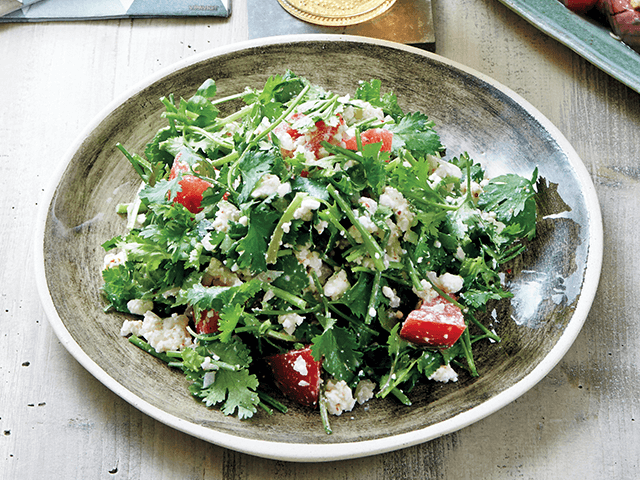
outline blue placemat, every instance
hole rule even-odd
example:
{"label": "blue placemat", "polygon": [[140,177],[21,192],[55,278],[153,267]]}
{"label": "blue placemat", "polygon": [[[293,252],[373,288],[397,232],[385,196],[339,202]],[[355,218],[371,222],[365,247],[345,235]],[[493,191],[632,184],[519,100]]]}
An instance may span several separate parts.
{"label": "blue placemat", "polygon": [[114,18],[149,17],[200,17],[205,16],[226,17],[230,15],[230,0],[0,0],[0,13],[7,13],[0,17],[0,22],[27,22],[77,20],[92,20]]}

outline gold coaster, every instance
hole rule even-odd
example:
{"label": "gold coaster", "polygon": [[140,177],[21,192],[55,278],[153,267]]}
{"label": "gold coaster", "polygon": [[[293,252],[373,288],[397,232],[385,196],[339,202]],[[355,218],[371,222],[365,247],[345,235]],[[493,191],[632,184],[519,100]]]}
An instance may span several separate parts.
{"label": "gold coaster", "polygon": [[281,6],[292,15],[307,22],[319,25],[328,26],[346,26],[356,24],[370,20],[387,11],[395,2],[395,0],[278,0]]}

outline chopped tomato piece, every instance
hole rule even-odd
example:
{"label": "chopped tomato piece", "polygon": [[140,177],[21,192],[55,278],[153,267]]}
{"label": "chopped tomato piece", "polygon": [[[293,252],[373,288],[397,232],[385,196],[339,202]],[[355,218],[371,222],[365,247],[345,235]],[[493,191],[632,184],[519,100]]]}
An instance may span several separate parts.
{"label": "chopped tomato piece", "polygon": [[400,337],[415,344],[449,348],[459,339],[466,327],[464,317],[459,307],[440,296],[428,302],[424,302],[420,308],[409,313],[400,331]]}
{"label": "chopped tomato piece", "polygon": [[[385,129],[375,128],[364,131],[360,135],[361,141],[363,145],[382,142],[381,151],[391,151],[393,137],[393,133]],[[345,141],[347,149],[353,150],[357,150],[357,144],[356,137],[351,137]]]}
{"label": "chopped tomato piece", "polygon": [[195,325],[195,329],[197,333],[202,334],[217,333],[219,326],[219,315],[217,311],[213,310],[203,310],[200,314],[200,319]]}
{"label": "chopped tomato piece", "polygon": [[[204,191],[212,185],[210,183],[193,175],[183,175],[179,183],[181,187],[181,191],[177,192],[176,196],[174,201],[179,203],[186,207],[192,213],[197,213],[202,210],[201,205]],[[188,164],[180,160],[180,153],[174,160],[169,176],[169,180],[173,180],[178,176],[180,172],[188,172],[189,168]]]}
{"label": "chopped tomato piece", "polygon": [[[300,146],[310,152],[312,152],[316,159],[322,156],[321,147],[321,143],[325,141],[335,145],[341,143],[335,138],[339,131],[341,126],[346,126],[341,116],[338,116],[338,124],[335,126],[329,126],[322,120],[315,121],[315,126],[307,131],[304,130],[300,131],[292,127],[298,121],[303,121],[307,116],[300,113],[295,113],[291,118],[277,126],[273,133],[281,140],[281,152],[284,158],[293,157],[295,150]],[[291,139],[291,144],[288,143],[287,134]]]}
{"label": "chopped tomato piece", "polygon": [[288,352],[274,355],[266,358],[267,362],[271,368],[275,383],[285,396],[305,406],[315,407],[318,403],[321,379],[321,361],[317,361],[313,358],[310,347],[297,350],[292,350]]}
{"label": "chopped tomato piece", "polygon": [[561,0],[561,4],[562,3],[569,9],[577,13],[585,13],[594,8],[598,2],[598,0]]}

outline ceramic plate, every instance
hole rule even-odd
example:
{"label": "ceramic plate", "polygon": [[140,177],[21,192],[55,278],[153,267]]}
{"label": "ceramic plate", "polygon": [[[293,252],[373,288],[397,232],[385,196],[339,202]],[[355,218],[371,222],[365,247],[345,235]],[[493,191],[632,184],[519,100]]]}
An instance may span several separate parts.
{"label": "ceramic plate", "polygon": [[[178,430],[228,448],[268,458],[296,461],[320,461],[359,457],[406,447],[444,435],[477,421],[513,401],[543,378],[565,354],[584,323],[597,288],[602,254],[602,226],[596,194],[588,173],[573,149],[548,120],[515,93],[472,70],[422,50],[382,41],[349,36],[312,35],[279,37],[233,45],[188,59],[145,81],[109,106],[71,147],[42,212],[37,242],[37,274],[42,300],[54,330],[70,353],[102,383],[146,414]],[[513,265],[509,285],[515,296],[493,312],[503,343],[474,346],[480,378],[462,376],[457,383],[427,385],[412,391],[413,407],[406,407],[392,400],[374,401],[332,420],[333,435],[324,434],[318,413],[287,402],[291,410],[285,415],[260,413],[247,422],[231,418],[192,399],[183,376],[138,349],[118,334],[124,316],[104,313],[100,291],[104,241],[123,231],[123,220],[115,214],[116,204],[130,202],[138,188],[137,176],[115,145],[119,142],[138,153],[164,123],[159,98],[172,93],[187,98],[208,77],[216,79],[219,96],[240,92],[247,86],[261,87],[269,76],[290,70],[337,93],[354,92],[359,80],[381,79],[383,86],[395,92],[404,111],[422,111],[431,116],[451,156],[467,151],[493,175],[509,171],[529,176],[536,166],[545,182],[540,209],[539,235],[521,261]]]}
{"label": "ceramic plate", "polygon": [[505,5],[545,33],[554,38],[593,64],[634,90],[640,93],[640,53],[636,52],[623,43],[613,37],[609,28],[582,15],[578,15],[565,7],[557,0],[499,0]]}

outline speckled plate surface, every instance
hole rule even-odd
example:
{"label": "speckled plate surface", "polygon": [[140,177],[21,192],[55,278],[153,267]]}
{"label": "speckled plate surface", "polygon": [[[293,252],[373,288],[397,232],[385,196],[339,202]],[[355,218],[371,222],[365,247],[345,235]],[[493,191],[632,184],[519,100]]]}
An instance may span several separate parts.
{"label": "speckled plate surface", "polygon": [[[541,380],[567,352],[585,321],[597,288],[602,256],[602,228],[598,201],[590,177],[576,153],[554,126],[522,98],[488,78],[438,56],[411,47],[360,37],[314,35],[271,38],[238,44],[190,58],[150,78],[114,102],[87,129],[71,148],[42,211],[37,238],[37,275],[42,301],[54,330],[66,348],[99,381],[146,414],[178,430],[228,448],[268,458],[296,461],[320,461],[359,457],[406,447],[444,435],[477,421],[513,401]],[[289,403],[290,413],[270,416],[260,411],[252,420],[241,421],[205,407],[189,395],[184,377],[130,344],[118,334],[123,316],[104,313],[100,291],[104,241],[123,231],[123,221],[115,214],[115,204],[132,200],[138,186],[135,173],[114,145],[119,141],[132,151],[140,151],[162,123],[160,97],[170,94],[187,97],[209,76],[217,81],[219,96],[242,91],[245,86],[260,87],[270,75],[290,69],[337,93],[354,92],[358,80],[381,79],[385,88],[393,89],[405,111],[422,111],[432,117],[451,156],[466,151],[485,165],[492,176],[506,171],[529,175],[536,166],[544,180],[538,237],[522,260],[511,266],[510,286],[516,297],[496,308],[497,329],[504,342],[474,346],[480,378],[462,375],[456,384],[432,384],[413,391],[414,406],[405,407],[392,400],[374,401],[340,417],[332,417],[333,435],[324,434],[318,413]]]}

